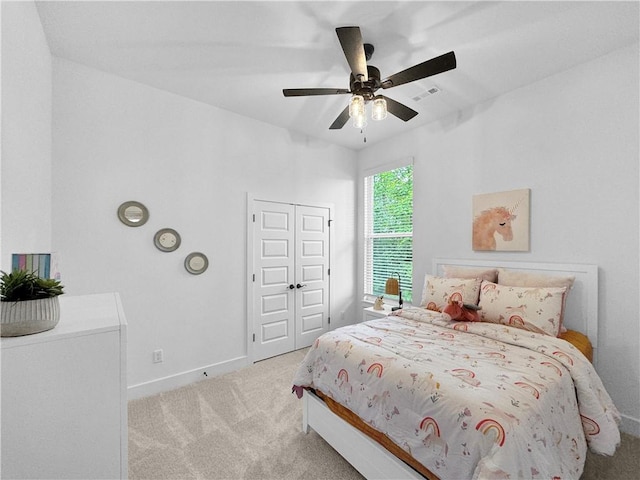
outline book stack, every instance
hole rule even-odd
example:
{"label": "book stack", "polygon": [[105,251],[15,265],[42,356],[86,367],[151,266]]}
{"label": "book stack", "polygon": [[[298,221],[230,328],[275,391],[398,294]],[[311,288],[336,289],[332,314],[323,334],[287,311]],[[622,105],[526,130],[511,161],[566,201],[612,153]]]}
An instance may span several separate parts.
{"label": "book stack", "polygon": [[55,254],[49,253],[38,253],[30,254],[23,253],[19,254],[12,254],[12,271],[25,270],[36,275],[41,278],[54,278],[58,280],[60,279],[60,275],[57,269],[57,264]]}

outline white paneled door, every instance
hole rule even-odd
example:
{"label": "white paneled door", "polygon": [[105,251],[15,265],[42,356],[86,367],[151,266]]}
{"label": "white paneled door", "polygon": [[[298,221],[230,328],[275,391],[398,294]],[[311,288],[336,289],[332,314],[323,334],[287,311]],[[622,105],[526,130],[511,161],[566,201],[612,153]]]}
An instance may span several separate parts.
{"label": "white paneled door", "polygon": [[302,206],[296,206],[296,236],[295,269],[296,287],[295,310],[295,348],[299,349],[311,345],[318,336],[326,331],[328,326],[329,268],[329,210],[325,208]]}
{"label": "white paneled door", "polygon": [[253,200],[253,286],[252,290],[253,332],[253,356],[256,361],[309,346],[320,335],[328,330],[329,314],[329,228],[330,212],[329,208]]}

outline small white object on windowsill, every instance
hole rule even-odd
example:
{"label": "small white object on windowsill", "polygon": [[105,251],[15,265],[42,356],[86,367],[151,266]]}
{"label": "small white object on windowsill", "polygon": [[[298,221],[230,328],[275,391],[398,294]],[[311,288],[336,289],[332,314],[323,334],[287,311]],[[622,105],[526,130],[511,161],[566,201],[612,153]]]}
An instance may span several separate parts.
{"label": "small white object on windowsill", "polygon": [[384,310],[383,296],[378,296],[380,297],[377,297],[374,303],[373,308],[375,310]]}

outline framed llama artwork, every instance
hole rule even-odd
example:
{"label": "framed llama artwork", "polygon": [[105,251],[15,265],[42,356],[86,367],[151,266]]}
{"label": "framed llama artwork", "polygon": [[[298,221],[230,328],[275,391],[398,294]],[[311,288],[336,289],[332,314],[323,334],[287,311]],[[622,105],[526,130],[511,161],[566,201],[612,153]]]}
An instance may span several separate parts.
{"label": "framed llama artwork", "polygon": [[476,195],[472,196],[473,210],[472,243],[473,251],[529,251],[529,240],[530,188],[510,191]]}

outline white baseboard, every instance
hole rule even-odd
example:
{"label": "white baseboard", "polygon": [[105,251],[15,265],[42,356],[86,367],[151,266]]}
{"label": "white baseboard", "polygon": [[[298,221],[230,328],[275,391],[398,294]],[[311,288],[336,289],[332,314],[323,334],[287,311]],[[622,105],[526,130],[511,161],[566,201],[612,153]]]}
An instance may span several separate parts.
{"label": "white baseboard", "polygon": [[176,389],[204,379],[208,377],[213,377],[243,368],[249,364],[247,355],[215,364],[205,366],[192,370],[138,384],[129,386],[127,390],[128,394],[128,400],[132,400],[141,398]]}
{"label": "white baseboard", "polygon": [[640,437],[640,420],[621,414],[621,422],[619,427],[622,432],[638,437]]}

